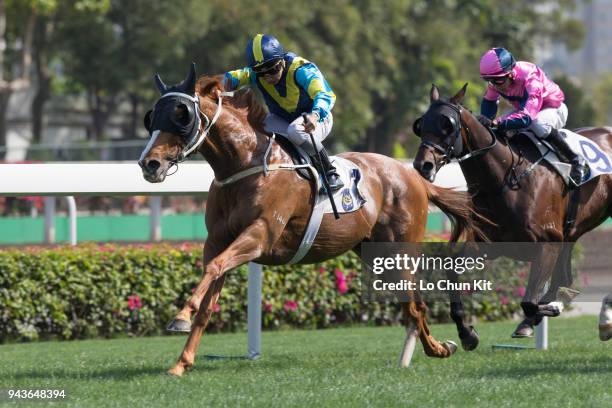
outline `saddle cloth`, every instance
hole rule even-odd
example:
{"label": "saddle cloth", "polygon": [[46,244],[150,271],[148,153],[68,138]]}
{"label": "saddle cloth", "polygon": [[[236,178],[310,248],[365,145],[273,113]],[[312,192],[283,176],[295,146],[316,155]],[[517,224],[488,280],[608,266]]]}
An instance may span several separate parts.
{"label": "saddle cloth", "polygon": [[[359,190],[361,179],[361,171],[357,165],[349,160],[336,156],[331,156],[330,161],[336,169],[337,173],[344,184],[344,187],[334,192],[333,196],[336,207],[339,214],[352,212],[361,208],[366,201],[361,194]],[[283,134],[277,134],[276,139],[292,158],[296,165],[307,164],[314,166],[310,157],[301,147],[293,145]],[[331,204],[323,184],[322,176],[316,171],[317,184],[318,198],[323,205],[323,213],[332,213],[333,211]],[[314,179],[309,175],[303,175],[308,179]]]}
{"label": "saddle cloth", "polygon": [[[573,151],[584,158],[588,167],[587,175],[579,185],[581,185],[602,174],[612,174],[612,160],[609,155],[594,142],[587,138],[569,130],[560,128],[559,132]],[[538,149],[546,161],[553,166],[563,179],[567,186],[571,183],[574,186],[574,182],[570,180],[569,176],[571,169],[571,165],[560,160],[554,148],[544,139],[540,139],[529,131],[520,132],[527,136]]]}

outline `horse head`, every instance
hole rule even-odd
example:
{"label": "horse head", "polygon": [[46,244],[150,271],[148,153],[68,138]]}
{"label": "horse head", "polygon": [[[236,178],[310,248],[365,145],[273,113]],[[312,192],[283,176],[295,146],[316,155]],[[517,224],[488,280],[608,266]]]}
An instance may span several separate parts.
{"label": "horse head", "polygon": [[179,85],[167,86],[157,74],[154,79],[160,95],[153,108],[147,112],[144,118],[144,125],[150,135],[150,139],[138,162],[142,169],[144,178],[150,182],[162,182],[173,166],[187,159],[192,153],[200,152],[212,166],[215,173],[222,173],[241,166],[256,144],[256,131],[262,131],[265,112],[258,104],[250,91],[243,92],[228,101],[222,100],[223,96],[233,96],[233,92],[225,92],[221,77],[202,77],[196,81],[195,65],[193,63],[187,76]]}
{"label": "horse head", "polygon": [[464,138],[462,122],[462,109],[461,104],[467,88],[467,82],[460,91],[448,100],[441,98],[438,88],[433,83],[430,93],[430,105],[425,114],[416,120],[413,125],[413,132],[422,140],[413,164],[415,168],[423,177],[432,182],[440,168],[462,153],[464,146]]}

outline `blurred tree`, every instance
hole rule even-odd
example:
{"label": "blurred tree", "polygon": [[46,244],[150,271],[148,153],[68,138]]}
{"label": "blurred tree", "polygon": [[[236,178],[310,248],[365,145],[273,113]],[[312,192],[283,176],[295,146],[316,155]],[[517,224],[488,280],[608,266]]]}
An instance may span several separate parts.
{"label": "blurred tree", "polygon": [[[334,150],[358,149],[396,155],[413,154],[418,142],[409,129],[412,122],[428,105],[428,89],[434,81],[446,95],[457,90],[467,81],[471,83],[465,105],[477,111],[484,86],[478,75],[478,60],[485,50],[493,46],[506,46],[518,59],[529,60],[536,40],[553,37],[563,40],[571,46],[579,45],[582,35],[581,26],[566,16],[566,11],[573,7],[575,0],[516,0],[502,4],[493,0],[391,0],[383,3],[373,0],[338,0],[333,4],[300,0],[280,0],[273,2],[253,2],[249,0],[182,0],[178,3],[146,0],[29,0],[25,2],[57,3],[52,17],[42,23],[33,37],[42,44],[38,49],[54,53],[60,62],[66,91],[86,94],[92,118],[92,138],[101,139],[108,121],[121,103],[127,101],[132,109],[126,130],[131,135],[137,133],[146,104],[154,101],[157,96],[150,77],[157,71],[169,82],[180,81],[192,60],[198,62],[198,74],[218,74],[244,65],[245,44],[255,33],[264,32],[277,36],[286,48],[314,62],[319,66],[337,95],[333,135],[327,140]],[[39,78],[47,78],[48,55],[40,54]],[[44,28],[49,21],[53,24],[52,36]],[[41,101],[46,98],[45,89],[41,87]]]}
{"label": "blurred tree", "polygon": [[62,44],[63,66],[70,90],[74,92],[85,91],[93,125],[90,133],[92,138],[98,140],[103,139],[108,121],[117,111],[117,107],[126,100],[131,104],[130,131],[134,136],[141,123],[140,106],[143,99],[153,100],[152,73],[156,67],[173,66],[177,76],[184,71],[175,68],[191,58],[185,54],[184,46],[195,33],[205,30],[204,23],[208,14],[206,2],[194,0],[183,0],[179,6],[172,2],[152,2],[148,0],[134,0],[128,1],[110,0],[107,7],[90,8],[76,7],[76,3],[67,3],[63,11],[67,17],[58,29]]}
{"label": "blurred tree", "polygon": [[591,99],[587,98],[581,88],[573,83],[567,76],[559,76],[553,79],[561,88],[565,95],[565,102],[568,108],[568,120],[565,127],[569,129],[575,129],[580,127],[591,126],[595,125],[595,109]]}
{"label": "blurred tree", "polygon": [[[373,0],[348,1],[338,0],[331,8],[328,3],[280,0],[271,5],[263,2],[213,0],[210,29],[195,42],[193,49],[205,73],[217,73],[244,65],[243,53],[247,41],[257,32],[266,32],[278,37],[285,47],[314,62],[319,66],[337,95],[337,101],[333,111],[335,117],[333,134],[326,143],[333,144],[336,150],[357,149],[389,154],[415,151],[417,140],[406,130],[427,105],[427,94],[433,81],[446,93],[455,92],[466,80],[473,82],[465,105],[477,110],[484,85],[478,76],[478,61],[484,50],[496,45],[508,46],[521,60],[530,58],[535,39],[552,36],[564,38],[574,46],[581,37],[580,27],[563,12],[573,7],[574,0],[550,1],[517,0],[501,6],[495,0],[468,0],[459,2],[451,0],[394,0],[383,3]],[[403,145],[404,149],[398,148],[397,142]]]}
{"label": "blurred tree", "polygon": [[605,74],[607,75],[602,75],[593,82],[596,85],[592,92],[593,92],[595,111],[596,124],[599,126],[603,126],[612,122],[612,74]]}
{"label": "blurred tree", "polygon": [[[20,1],[0,0],[0,146],[6,146],[6,115],[10,98],[13,92],[24,89],[30,86],[30,69],[32,58],[31,51],[32,41],[37,15],[34,5],[38,5],[39,1]],[[22,24],[15,24],[18,22],[25,22]]]}

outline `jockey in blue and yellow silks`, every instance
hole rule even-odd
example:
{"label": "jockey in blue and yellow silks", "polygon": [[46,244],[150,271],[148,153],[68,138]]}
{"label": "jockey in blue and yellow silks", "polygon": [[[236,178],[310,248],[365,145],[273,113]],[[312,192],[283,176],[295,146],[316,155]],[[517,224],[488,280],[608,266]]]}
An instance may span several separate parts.
{"label": "jockey in blue and yellow silks", "polygon": [[[224,85],[227,90],[232,90],[247,86],[259,89],[267,105],[269,113],[265,121],[265,130],[287,136],[290,141],[304,150],[311,156],[316,156],[319,151],[331,190],[342,188],[343,184],[330,161],[322,143],[331,131],[333,124],[333,117],[331,113],[336,98],[334,93],[316,65],[290,52],[286,53],[277,39],[269,35],[258,34],[247,44],[246,53],[248,66],[242,69],[230,71],[225,74]],[[311,132],[316,142],[316,151],[313,147],[310,138]],[[306,122],[302,117],[306,113]]]}

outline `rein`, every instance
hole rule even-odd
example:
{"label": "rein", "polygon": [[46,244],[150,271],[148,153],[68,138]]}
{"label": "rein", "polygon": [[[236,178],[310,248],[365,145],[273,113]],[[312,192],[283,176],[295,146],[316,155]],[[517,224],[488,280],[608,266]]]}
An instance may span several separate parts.
{"label": "rein", "polygon": [[311,173],[315,169],[310,164],[298,165],[285,163],[277,164],[268,164],[269,155],[271,151],[272,144],[275,139],[275,135],[274,132],[269,139],[269,143],[265,153],[264,152],[263,164],[258,166],[250,167],[224,179],[220,180],[214,179],[213,184],[220,187],[223,187],[255,174],[263,173],[266,178],[269,172],[281,170],[288,170],[293,171],[302,168],[310,169]]}
{"label": "rein", "polygon": [[[194,102],[199,123],[196,127],[198,133],[192,136],[190,142],[179,155],[175,163],[179,163],[183,161],[194,151],[199,148],[206,138],[212,127],[216,122],[220,116],[223,107],[222,102],[222,97],[224,96],[233,97],[234,92],[219,92],[218,97],[217,109],[211,121],[205,113],[201,111],[199,104],[199,96],[196,94],[194,98],[189,95],[183,94],[180,95],[186,96]],[[200,132],[201,116],[205,119],[206,124]],[[175,93],[169,93],[163,96],[175,94]]]}

